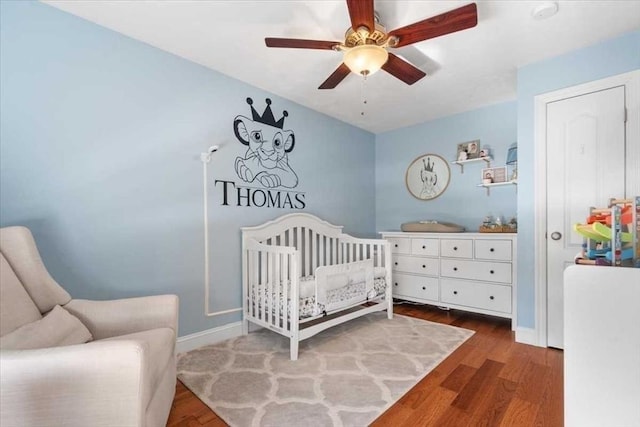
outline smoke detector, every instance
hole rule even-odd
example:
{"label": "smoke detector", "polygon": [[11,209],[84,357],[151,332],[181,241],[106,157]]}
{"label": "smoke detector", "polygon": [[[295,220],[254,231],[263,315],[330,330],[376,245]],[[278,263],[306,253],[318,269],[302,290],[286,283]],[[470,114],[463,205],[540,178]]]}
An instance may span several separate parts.
{"label": "smoke detector", "polygon": [[546,19],[554,15],[558,12],[558,3],[554,1],[546,1],[539,4],[532,10],[532,14],[533,18],[537,20],[541,20]]}

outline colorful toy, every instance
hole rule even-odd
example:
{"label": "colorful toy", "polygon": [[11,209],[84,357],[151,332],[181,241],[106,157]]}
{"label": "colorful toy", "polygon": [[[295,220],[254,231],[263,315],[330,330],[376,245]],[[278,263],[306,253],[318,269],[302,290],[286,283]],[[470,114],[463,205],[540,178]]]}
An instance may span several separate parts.
{"label": "colorful toy", "polygon": [[591,208],[585,224],[574,224],[574,230],[586,238],[582,252],[576,258],[576,263],[581,264],[627,266],[640,267],[640,243],[638,238],[640,234],[640,196],[630,199],[610,199],[608,208],[602,209]]}

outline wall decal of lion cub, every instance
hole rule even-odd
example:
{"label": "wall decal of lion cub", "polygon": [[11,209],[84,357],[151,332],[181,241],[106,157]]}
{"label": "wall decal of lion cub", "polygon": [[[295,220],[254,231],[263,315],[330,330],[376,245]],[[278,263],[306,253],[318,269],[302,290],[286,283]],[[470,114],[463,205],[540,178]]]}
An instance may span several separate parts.
{"label": "wall decal of lion cub", "polygon": [[235,163],[235,170],[239,178],[248,183],[256,181],[266,188],[274,188],[279,187],[292,188],[298,185],[298,177],[289,164],[288,155],[293,149],[295,144],[295,136],[292,130],[283,130],[284,120],[289,114],[284,110],[283,117],[276,122],[271,109],[271,99],[266,99],[267,107],[261,117],[254,108],[252,98],[247,98],[247,103],[251,106],[252,114],[252,119],[241,115],[235,117],[233,125],[236,138],[244,145],[248,147],[244,157],[237,157]]}

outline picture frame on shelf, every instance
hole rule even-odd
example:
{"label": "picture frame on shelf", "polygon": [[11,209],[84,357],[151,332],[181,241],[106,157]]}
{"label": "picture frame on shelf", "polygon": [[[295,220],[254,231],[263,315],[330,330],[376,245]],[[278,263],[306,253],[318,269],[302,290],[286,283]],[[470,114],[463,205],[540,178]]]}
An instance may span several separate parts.
{"label": "picture frame on shelf", "polygon": [[465,142],[457,145],[457,149],[456,160],[461,161],[475,159],[479,158],[481,149],[480,144],[480,140],[474,140],[472,141]]}
{"label": "picture frame on shelf", "polygon": [[507,166],[500,166],[502,167],[483,168],[481,176],[482,182],[484,184],[502,183],[507,181]]}

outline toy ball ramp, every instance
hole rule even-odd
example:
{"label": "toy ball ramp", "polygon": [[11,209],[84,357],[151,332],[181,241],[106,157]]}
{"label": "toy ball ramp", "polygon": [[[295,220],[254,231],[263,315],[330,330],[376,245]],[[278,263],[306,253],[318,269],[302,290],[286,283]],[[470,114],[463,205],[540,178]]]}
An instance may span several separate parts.
{"label": "toy ball ramp", "polygon": [[[612,221],[612,216],[610,211],[604,212],[600,209],[599,212],[595,214],[591,215],[587,218],[587,223],[590,224],[598,222],[603,223],[610,226]],[[622,208],[620,221],[622,225],[631,224],[633,216],[632,206],[626,206]]]}
{"label": "toy ball ramp", "polygon": [[[574,224],[574,230],[589,239],[596,241],[602,242],[611,240],[612,231],[611,228],[603,224],[596,222],[590,224]],[[632,237],[631,233],[627,232],[620,232],[620,240],[623,242],[632,242]]]}

